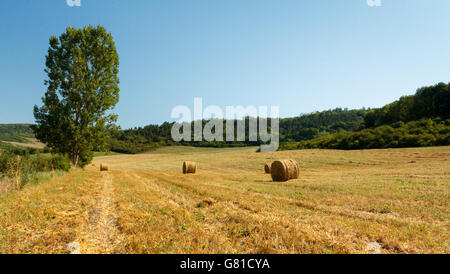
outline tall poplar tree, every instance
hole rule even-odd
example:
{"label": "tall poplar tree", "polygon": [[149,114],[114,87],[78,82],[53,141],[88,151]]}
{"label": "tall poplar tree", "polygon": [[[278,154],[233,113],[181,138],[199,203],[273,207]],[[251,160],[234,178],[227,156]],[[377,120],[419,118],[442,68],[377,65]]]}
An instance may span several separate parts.
{"label": "tall poplar tree", "polygon": [[101,26],[88,26],[81,29],[69,27],[59,38],[52,36],[49,41],[50,45],[46,59],[46,72],[49,78],[45,81],[47,91],[42,99],[43,107],[34,106],[34,113],[36,124],[33,129],[38,139],[56,152],[69,155],[74,167],[87,165],[93,158],[93,150],[102,150],[106,148],[109,133],[117,119],[117,115],[112,114],[111,111],[118,102],[119,98],[119,58],[112,35]]}

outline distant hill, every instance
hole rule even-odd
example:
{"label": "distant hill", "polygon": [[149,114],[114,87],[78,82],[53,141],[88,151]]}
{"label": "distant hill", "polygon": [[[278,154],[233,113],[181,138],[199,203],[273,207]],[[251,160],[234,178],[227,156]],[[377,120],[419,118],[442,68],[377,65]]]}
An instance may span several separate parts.
{"label": "distant hill", "polygon": [[402,97],[398,100],[381,108],[370,110],[364,115],[364,128],[359,131],[340,131],[328,135],[320,136],[311,140],[303,140],[299,142],[286,142],[281,144],[280,149],[283,150],[308,148],[339,149],[361,149],[384,148],[419,147],[432,146],[443,146],[450,145],[450,84],[440,83],[439,84],[418,89],[415,95]]}
{"label": "distant hill", "polygon": [[32,149],[43,149],[45,146],[45,144],[40,143],[35,137],[30,124],[0,124],[0,150],[10,150],[17,151],[18,153]]}
{"label": "distant hill", "polygon": [[[318,137],[343,131],[355,131],[363,129],[365,124],[364,118],[369,109],[352,110],[337,108],[336,109],[306,114],[301,115],[297,117],[280,119],[280,142],[310,140]],[[148,151],[156,148],[160,146],[170,145],[174,144],[171,137],[171,129],[174,123],[170,123],[166,122],[161,125],[150,125],[143,127],[119,131],[113,137],[110,143],[110,147],[111,151],[122,153],[138,153]],[[231,142],[182,142],[181,145],[204,147],[225,147],[248,146],[254,146],[262,144],[260,141],[255,142],[249,141],[248,130],[246,133],[246,141],[241,142],[237,141]],[[224,121],[223,132],[226,133],[226,126]],[[208,121],[204,120],[203,125]]]}
{"label": "distant hill", "polygon": [[[319,148],[359,149],[376,148],[449,145],[450,123],[450,84],[440,83],[436,85],[419,88],[414,95],[402,97],[398,100],[381,108],[351,110],[338,108],[331,110],[301,115],[297,117],[280,119],[280,149]],[[113,136],[110,147],[112,151],[124,153],[139,153],[160,146],[173,144],[170,134],[173,123],[165,123],[161,125],[151,125],[144,127],[120,131]],[[215,147],[254,146],[262,143],[249,141],[247,134],[245,142],[183,142],[182,145],[196,146]],[[224,124],[224,133],[226,129]]]}
{"label": "distant hill", "polygon": [[21,143],[25,143],[29,142],[29,139],[34,139],[35,137],[30,124],[0,124],[0,141],[15,142]]}

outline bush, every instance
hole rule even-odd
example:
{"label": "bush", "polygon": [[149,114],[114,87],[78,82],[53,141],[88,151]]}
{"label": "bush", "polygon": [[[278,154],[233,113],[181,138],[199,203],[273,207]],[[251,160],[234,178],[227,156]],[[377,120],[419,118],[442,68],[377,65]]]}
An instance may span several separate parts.
{"label": "bush", "polygon": [[18,172],[20,179],[20,185],[23,186],[34,178],[40,172],[46,172],[59,170],[64,171],[69,171],[71,167],[71,163],[69,158],[63,155],[58,154],[52,155],[47,155],[43,156],[39,154],[35,155],[31,155],[27,154],[24,156],[19,156],[10,151],[4,151],[0,156],[0,176],[6,176],[12,178],[16,175],[12,173]]}
{"label": "bush", "polygon": [[94,156],[94,152],[90,150],[88,151],[84,151],[79,155],[79,159],[78,164],[81,168],[83,168],[91,162]]}
{"label": "bush", "polygon": [[17,156],[12,152],[10,151],[3,151],[0,155],[0,173],[7,174],[9,167],[11,161],[16,159]]}
{"label": "bush", "polygon": [[128,154],[136,154],[145,152],[153,150],[163,145],[166,145],[163,143],[144,143],[128,141],[122,141],[114,139],[110,139],[110,150],[113,152]]}
{"label": "bush", "polygon": [[52,167],[56,170],[69,171],[71,167],[71,163],[70,159],[66,156],[60,155],[61,154],[56,154],[51,157],[50,160]]}

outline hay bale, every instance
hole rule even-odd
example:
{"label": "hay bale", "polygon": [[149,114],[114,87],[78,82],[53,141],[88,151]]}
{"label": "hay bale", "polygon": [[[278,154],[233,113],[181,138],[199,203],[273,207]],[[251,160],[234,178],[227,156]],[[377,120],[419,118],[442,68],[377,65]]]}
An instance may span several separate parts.
{"label": "hay bale", "polygon": [[266,163],[265,166],[265,173],[267,174],[271,174],[271,164],[270,163]]}
{"label": "hay bale", "polygon": [[100,171],[108,171],[109,170],[108,166],[104,164],[100,164]]}
{"label": "hay bale", "polygon": [[183,174],[190,174],[188,173],[195,174],[196,172],[196,163],[194,162],[185,161],[183,164]]}
{"label": "hay bale", "polygon": [[299,177],[299,164],[294,160],[279,160],[281,161],[276,161],[272,163],[271,168],[271,173],[273,181],[278,182],[285,182],[291,180],[300,178]]}

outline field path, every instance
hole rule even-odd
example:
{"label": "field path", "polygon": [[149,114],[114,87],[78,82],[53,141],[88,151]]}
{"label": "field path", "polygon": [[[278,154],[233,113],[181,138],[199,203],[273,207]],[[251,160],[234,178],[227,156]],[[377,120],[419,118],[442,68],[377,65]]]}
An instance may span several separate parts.
{"label": "field path", "polygon": [[101,180],[97,183],[99,188],[99,192],[95,198],[94,205],[87,210],[88,214],[84,228],[81,234],[80,247],[81,254],[109,254],[114,253],[114,248],[120,240],[118,237],[117,222],[117,215],[116,210],[117,204],[114,196],[113,175],[110,173],[106,172],[101,174]]}

